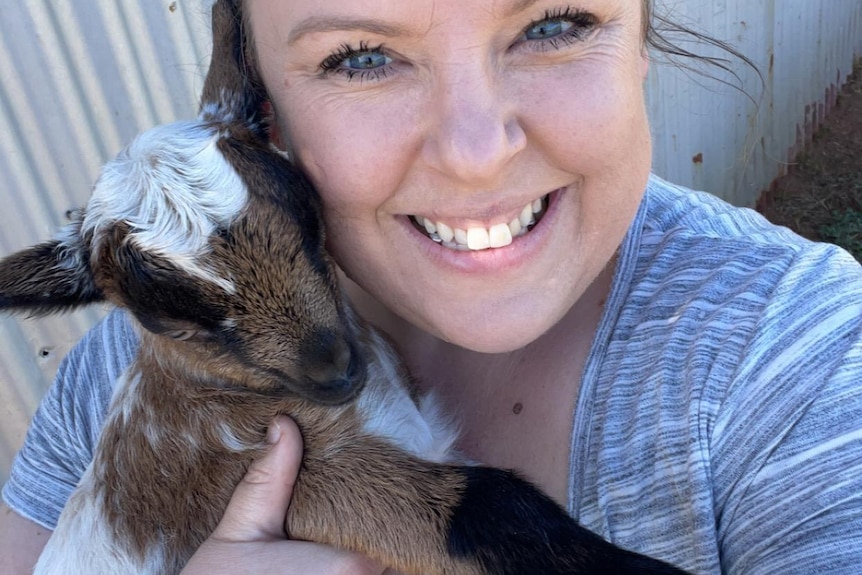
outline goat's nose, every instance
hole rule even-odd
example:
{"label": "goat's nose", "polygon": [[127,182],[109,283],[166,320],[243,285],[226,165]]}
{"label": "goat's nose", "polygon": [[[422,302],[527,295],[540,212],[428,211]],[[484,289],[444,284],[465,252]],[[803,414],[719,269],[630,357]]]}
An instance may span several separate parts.
{"label": "goat's nose", "polygon": [[303,351],[303,362],[305,366],[305,375],[312,381],[322,383],[346,376],[349,369],[352,354],[348,343],[338,339],[331,334],[317,336]]}
{"label": "goat's nose", "polygon": [[345,402],[356,396],[362,388],[365,378],[365,368],[359,354],[355,352],[347,342],[342,341],[326,347],[325,352],[321,350],[307,358],[305,374],[308,383],[307,396],[311,400],[327,404],[337,404]]}

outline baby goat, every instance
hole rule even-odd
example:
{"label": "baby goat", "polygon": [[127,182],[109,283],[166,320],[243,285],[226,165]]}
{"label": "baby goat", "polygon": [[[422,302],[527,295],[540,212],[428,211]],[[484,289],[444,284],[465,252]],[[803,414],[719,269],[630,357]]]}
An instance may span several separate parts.
{"label": "baby goat", "polygon": [[66,507],[36,569],[36,574],[176,574],[215,526],[251,460],[265,449],[264,431],[277,414],[288,413],[303,431],[306,452],[285,525],[292,537],[353,549],[407,574],[680,573],[673,567],[615,547],[581,527],[550,499],[509,471],[457,464],[451,449],[455,435],[443,424],[431,399],[417,399],[391,346],[355,316],[341,294],[332,263],[325,251],[320,199],[301,173],[268,144],[265,127],[257,120],[261,104],[244,75],[236,20],[227,1],[214,7],[214,57],[205,88],[201,119],[158,127],[143,134],[104,168],[83,215],[57,238],[11,256],[0,262],[0,309],[50,313],[105,300],[126,310],[141,336],[139,351],[116,388],[95,456]]}

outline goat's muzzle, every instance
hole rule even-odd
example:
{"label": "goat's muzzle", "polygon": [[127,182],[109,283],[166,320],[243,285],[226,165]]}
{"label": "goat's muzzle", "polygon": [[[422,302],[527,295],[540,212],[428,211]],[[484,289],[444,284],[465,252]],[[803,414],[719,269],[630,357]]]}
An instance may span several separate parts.
{"label": "goat's muzzle", "polygon": [[361,391],[365,384],[367,377],[367,364],[361,353],[353,345],[347,345],[335,360],[318,365],[315,370],[310,370],[306,373],[305,382],[306,388],[299,393],[306,398],[317,403],[329,405],[337,405],[345,403],[356,397]]}

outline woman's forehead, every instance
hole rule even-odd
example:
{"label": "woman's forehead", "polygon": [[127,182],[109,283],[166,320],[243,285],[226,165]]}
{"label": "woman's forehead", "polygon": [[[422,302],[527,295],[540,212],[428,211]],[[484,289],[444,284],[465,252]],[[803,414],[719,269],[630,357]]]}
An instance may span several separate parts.
{"label": "woman's forehead", "polygon": [[[645,0],[573,0],[563,5],[554,0],[438,0],[342,0],[336,2],[321,2],[317,0],[246,0],[246,6],[252,14],[256,14],[254,26],[269,24],[279,28],[286,26],[291,27],[290,36],[294,39],[310,31],[314,32],[354,28],[359,24],[372,29],[376,22],[380,32],[406,32],[408,27],[425,29],[429,26],[438,25],[452,18],[477,18],[485,21],[504,20],[526,14],[535,17],[567,10],[572,11],[585,11],[602,14],[623,11],[640,12]],[[395,30],[389,30],[396,22],[402,25]]]}

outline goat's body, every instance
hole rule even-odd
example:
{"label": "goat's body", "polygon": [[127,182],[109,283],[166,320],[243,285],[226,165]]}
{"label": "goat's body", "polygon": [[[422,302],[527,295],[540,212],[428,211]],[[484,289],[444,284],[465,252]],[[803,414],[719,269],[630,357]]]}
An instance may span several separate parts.
{"label": "goat's body", "polygon": [[[330,484],[367,474],[374,454],[400,454],[402,458],[441,463],[452,461],[455,432],[429,397],[415,401],[391,348],[374,331],[363,329],[364,352],[369,353],[369,381],[354,404],[331,407],[312,405],[306,400],[263,395],[225,387],[221,381],[207,381],[166,384],[188,378],[185,366],[172,363],[183,360],[168,352],[157,359],[158,367],[149,363],[157,358],[140,355],[117,384],[102,435],[92,461],[64,511],[36,569],[35,575],[68,575],[82,573],[97,575],[167,574],[179,572],[191,554],[214,529],[247,465],[265,449],[264,430],[277,413],[293,415],[302,429],[306,445],[305,468],[297,486],[288,525],[295,537],[319,540],[334,538],[355,546],[361,522],[381,521],[383,531],[367,532],[371,541],[360,546],[372,552],[382,544],[373,540],[390,533],[391,537],[403,537],[405,517],[359,518],[350,508],[378,488],[370,484],[345,494],[346,502],[331,498]],[[143,340],[153,337],[142,331]],[[390,461],[394,471],[399,462]]]}
{"label": "goat's body", "polygon": [[305,444],[303,464],[287,517],[286,530],[295,538],[331,544],[363,553],[408,575],[502,575],[604,573],[679,573],[670,567],[617,548],[582,529],[544,495],[506,471],[459,465],[460,457],[452,450],[457,435],[430,398],[414,394],[391,347],[370,328],[357,326],[362,351],[369,359],[369,380],[358,399],[344,406],[321,406],[300,398],[264,394],[224,386],[222,382],[191,379],[183,357],[143,330],[141,351],[116,388],[94,459],[63,512],[33,575],[168,575],[179,573],[193,552],[214,529],[250,462],[265,449],[264,430],[278,412],[294,416],[303,433]]}

